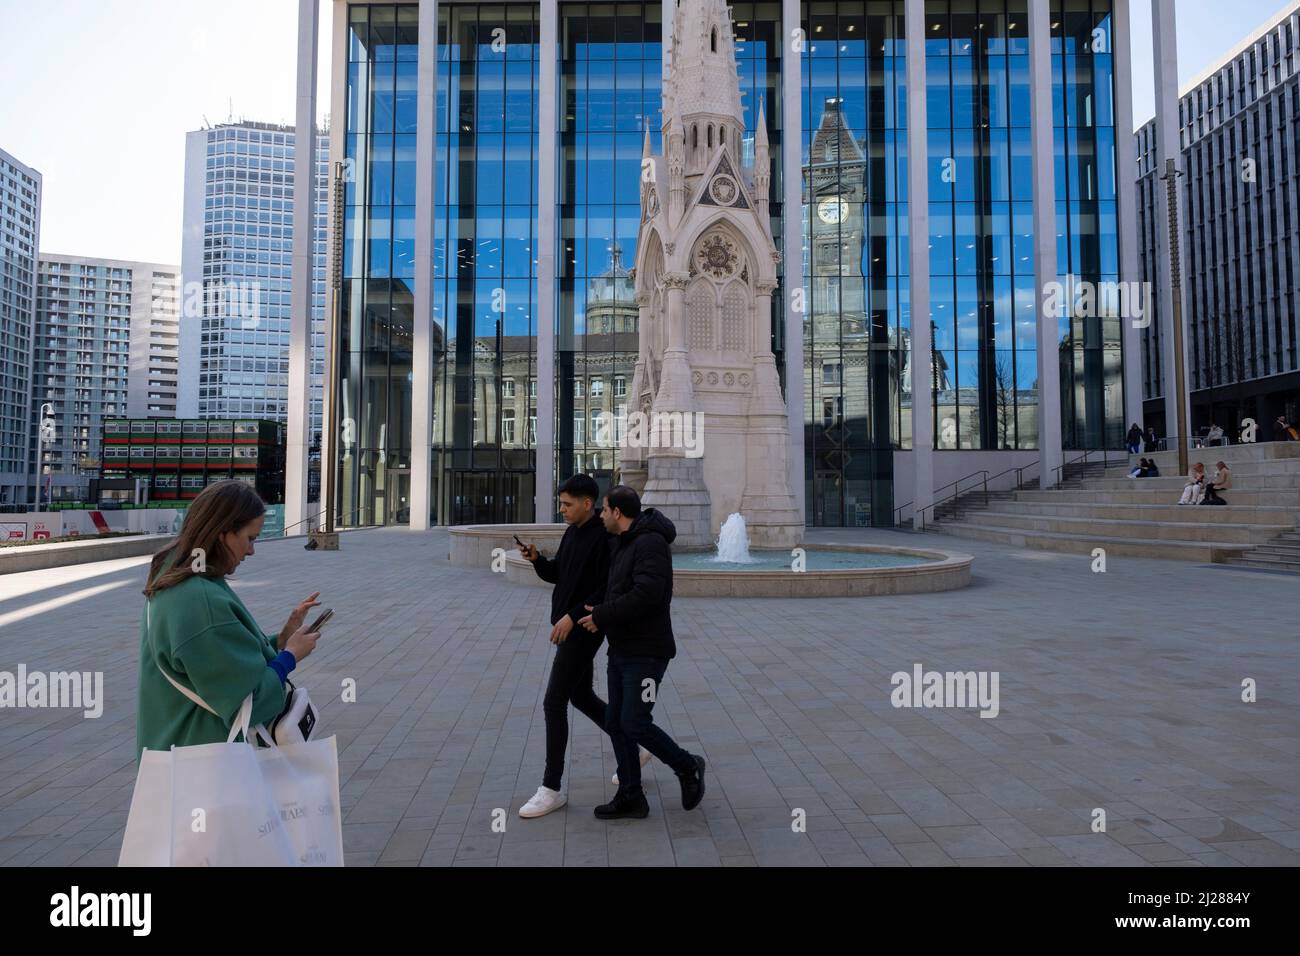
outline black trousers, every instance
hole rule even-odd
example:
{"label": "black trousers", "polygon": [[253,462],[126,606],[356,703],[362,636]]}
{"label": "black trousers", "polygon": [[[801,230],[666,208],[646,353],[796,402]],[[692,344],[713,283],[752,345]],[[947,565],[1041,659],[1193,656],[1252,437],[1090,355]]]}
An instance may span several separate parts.
{"label": "black trousers", "polygon": [[569,702],[604,730],[607,706],[594,691],[594,659],[603,641],[603,637],[592,634],[575,624],[567,639],[557,646],[543,703],[546,734],[546,763],[542,785],[554,790],[560,789],[569,734],[567,713]]}
{"label": "black trousers", "polygon": [[696,769],[695,759],[652,721],[652,712],[668,663],[667,659],[644,657],[624,657],[611,651],[608,656],[608,690],[610,698],[606,724],[618,763],[619,789],[629,795],[641,794],[641,771],[638,747],[642,747],[678,774],[692,772]]}

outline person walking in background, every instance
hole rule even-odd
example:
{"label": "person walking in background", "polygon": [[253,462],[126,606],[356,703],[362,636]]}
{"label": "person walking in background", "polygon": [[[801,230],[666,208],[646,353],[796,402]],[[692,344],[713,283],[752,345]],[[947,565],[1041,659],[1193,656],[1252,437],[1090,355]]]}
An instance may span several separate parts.
{"label": "person walking in background", "polygon": [[1217,445],[1221,445],[1225,443],[1224,434],[1224,430],[1213,421],[1205,437],[1205,446]]}
{"label": "person walking in background", "polygon": [[591,633],[575,624],[587,614],[585,606],[602,601],[608,576],[611,539],[598,514],[599,489],[594,479],[581,473],[568,479],[558,490],[559,511],[567,527],[554,559],[543,557],[534,544],[521,545],[520,552],[542,580],[555,585],[552,592],[550,641],[556,648],[543,701],[546,735],[546,762],[541,787],[518,811],[522,818],[537,818],[564,806],[568,800],[561,787],[569,734],[568,717],[569,703],[604,730],[607,704],[594,691],[594,659],[604,640],[603,632]]}
{"label": "person walking in background", "polygon": [[1216,472],[1212,479],[1205,486],[1205,494],[1200,504],[1205,505],[1224,505],[1228,504],[1217,492],[1231,488],[1231,473],[1225,461],[1217,461],[1216,466]]}
{"label": "person walking in background", "polygon": [[642,787],[638,748],[639,744],[675,771],[680,783],[683,809],[690,810],[699,805],[704,792],[705,759],[684,750],[653,722],[652,713],[667,667],[676,652],[671,623],[672,565],[669,546],[676,536],[672,522],[653,508],[642,510],[639,496],[630,486],[613,486],[606,495],[601,516],[607,530],[617,537],[604,601],[588,608],[589,613],[578,622],[592,634],[604,629],[609,641],[607,726],[618,762],[619,787],[612,801],[594,809],[600,819],[643,818],[650,812]]}
{"label": "person walking in background", "polygon": [[1155,453],[1158,449],[1158,439],[1154,427],[1152,426],[1147,429],[1145,440],[1145,446],[1143,450],[1147,453]]}
{"label": "person walking in background", "polygon": [[1133,423],[1127,434],[1127,443],[1130,454],[1138,454],[1141,450],[1141,445],[1143,434],[1141,428],[1137,423]]}
{"label": "person walking in background", "polygon": [[1204,465],[1198,462],[1193,467],[1188,481],[1179,500],[1178,505],[1199,505],[1205,493],[1205,472]]}
{"label": "person walking in background", "polygon": [[[144,593],[147,599],[141,624],[137,716],[137,760],[144,749],[161,750],[191,745],[226,742],[231,727],[246,697],[253,695],[250,725],[269,724],[284,709],[286,676],[315,649],[319,634],[308,632],[302,624],[309,610],[317,605],[318,591],[297,605],[278,634],[264,633],[225,579],[255,552],[254,543],[264,523],[265,505],[250,486],[233,478],[209,485],[189,505],[177,540],[153,556]],[[188,694],[196,694],[212,711],[194,702]]]}

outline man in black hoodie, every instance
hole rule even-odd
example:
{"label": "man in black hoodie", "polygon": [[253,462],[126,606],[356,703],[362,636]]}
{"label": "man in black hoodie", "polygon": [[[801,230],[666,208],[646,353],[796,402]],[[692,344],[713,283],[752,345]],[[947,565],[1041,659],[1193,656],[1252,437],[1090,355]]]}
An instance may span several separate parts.
{"label": "man in black hoodie", "polygon": [[550,641],[557,646],[543,703],[546,731],[546,765],[541,788],[519,811],[521,818],[537,818],[565,805],[567,798],[560,788],[568,739],[567,711],[569,702],[603,729],[606,721],[606,705],[593,690],[593,660],[603,641],[603,632],[591,633],[574,625],[587,613],[584,606],[602,601],[608,574],[611,539],[599,517],[598,486],[591,476],[579,474],[568,479],[559,490],[560,513],[568,525],[554,560],[542,556],[534,545],[522,545],[520,554],[532,563],[539,578],[553,584]]}
{"label": "man in black hoodie", "polygon": [[652,721],[652,710],[669,662],[676,652],[671,623],[672,565],[669,545],[676,536],[672,522],[653,508],[642,511],[639,497],[631,487],[621,485],[609,489],[601,516],[607,531],[618,536],[613,550],[604,600],[587,605],[590,612],[578,622],[590,633],[605,632],[609,640],[608,663],[609,702],[606,725],[618,760],[619,788],[611,802],[594,808],[597,818],[647,817],[650,808],[640,784],[639,745],[675,771],[681,785],[683,809],[690,810],[698,805],[704,793],[705,758],[687,752]]}

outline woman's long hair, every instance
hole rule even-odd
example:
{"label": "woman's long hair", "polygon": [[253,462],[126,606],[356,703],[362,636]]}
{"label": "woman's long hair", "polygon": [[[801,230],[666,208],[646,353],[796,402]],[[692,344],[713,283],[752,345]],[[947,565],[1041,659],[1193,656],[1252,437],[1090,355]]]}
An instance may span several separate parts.
{"label": "woman's long hair", "polygon": [[[178,537],[153,557],[144,594],[149,598],[158,591],[177,585],[198,574],[209,577],[223,576],[233,570],[236,563],[220,539],[223,534],[236,531],[265,514],[265,505],[253,488],[241,481],[230,479],[210,484],[197,496],[187,510]],[[194,549],[202,549],[204,571],[194,571]]]}

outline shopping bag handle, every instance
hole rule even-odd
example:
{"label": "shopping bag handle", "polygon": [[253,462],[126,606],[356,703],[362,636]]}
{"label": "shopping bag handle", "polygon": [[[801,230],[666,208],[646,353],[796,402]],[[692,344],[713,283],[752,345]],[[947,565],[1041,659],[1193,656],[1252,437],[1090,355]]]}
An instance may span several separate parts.
{"label": "shopping bag handle", "polygon": [[251,692],[243,702],[233,722],[228,736],[227,743],[234,743],[237,736],[242,733],[246,742],[251,744],[252,740],[249,735],[249,725],[251,717],[253,696]]}

